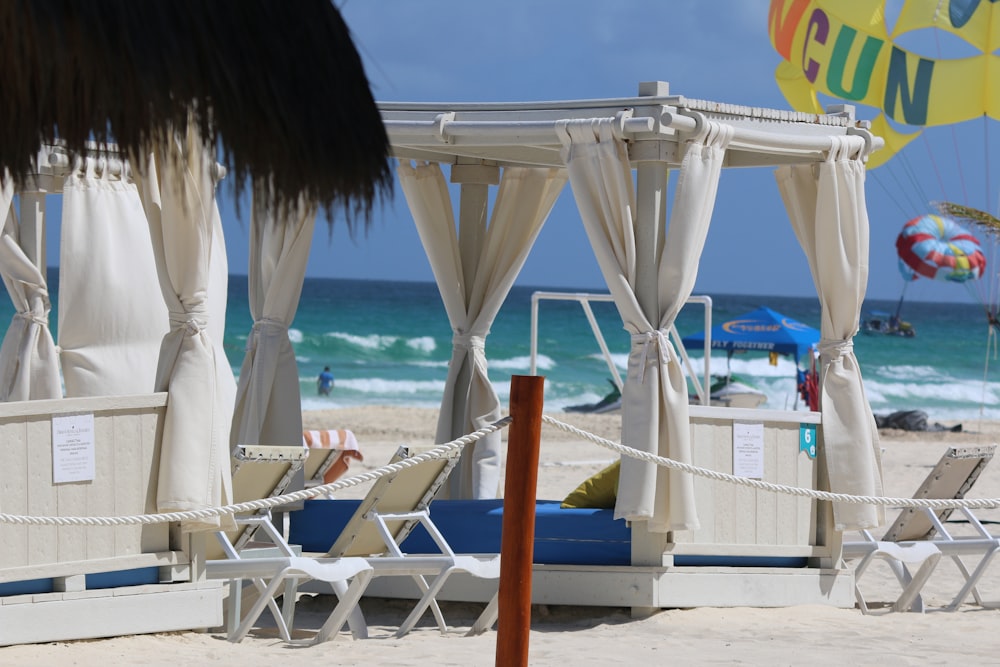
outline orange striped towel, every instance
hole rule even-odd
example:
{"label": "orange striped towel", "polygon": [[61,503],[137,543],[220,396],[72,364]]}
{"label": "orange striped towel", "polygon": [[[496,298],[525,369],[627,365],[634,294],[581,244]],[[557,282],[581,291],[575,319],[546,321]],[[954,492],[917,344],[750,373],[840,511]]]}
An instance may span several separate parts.
{"label": "orange striped towel", "polygon": [[330,484],[348,471],[351,461],[355,459],[360,461],[364,460],[356,438],[352,431],[344,429],[337,429],[333,430],[303,430],[303,446],[307,448],[336,450],[335,459],[326,471],[323,477],[323,484]]}
{"label": "orange striped towel", "polygon": [[344,429],[338,429],[334,430],[303,430],[303,445],[310,448],[315,448],[347,450],[359,451],[358,441],[352,431]]}

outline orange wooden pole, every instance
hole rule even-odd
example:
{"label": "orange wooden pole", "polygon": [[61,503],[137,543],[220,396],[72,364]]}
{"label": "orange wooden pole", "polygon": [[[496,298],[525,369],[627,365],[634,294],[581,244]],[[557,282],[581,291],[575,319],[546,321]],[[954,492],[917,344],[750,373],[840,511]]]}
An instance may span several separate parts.
{"label": "orange wooden pole", "polygon": [[498,623],[496,661],[497,667],[527,667],[531,609],[531,586],[536,497],[543,401],[544,376],[513,376],[511,382],[510,405],[511,424],[509,428],[501,544],[501,559],[498,600]]}

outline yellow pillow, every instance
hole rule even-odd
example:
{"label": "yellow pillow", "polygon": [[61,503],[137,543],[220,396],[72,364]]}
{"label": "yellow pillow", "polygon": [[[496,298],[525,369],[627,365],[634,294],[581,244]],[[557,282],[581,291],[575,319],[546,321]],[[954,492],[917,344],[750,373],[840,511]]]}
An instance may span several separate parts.
{"label": "yellow pillow", "polygon": [[620,471],[620,460],[595,474],[581,484],[562,501],[561,508],[584,508],[613,509],[615,505]]}

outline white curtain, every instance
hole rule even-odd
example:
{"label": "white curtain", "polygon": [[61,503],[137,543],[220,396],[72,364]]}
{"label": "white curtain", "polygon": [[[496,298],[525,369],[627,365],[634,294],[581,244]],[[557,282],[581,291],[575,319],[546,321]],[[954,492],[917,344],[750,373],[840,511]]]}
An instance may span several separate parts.
{"label": "white curtain", "polygon": [[[399,167],[400,181],[438,285],[453,332],[453,349],[437,430],[437,442],[445,442],[483,427],[501,417],[500,401],[488,377],[485,341],[494,320],[566,180],[563,170],[539,168],[505,168],[500,183],[482,251],[472,276],[464,275],[451,200],[443,174],[437,164],[412,165],[402,162]],[[500,433],[492,433],[463,454],[459,466],[449,479],[449,496],[453,498],[495,498],[499,489],[501,446]]]}
{"label": "white curtain", "polygon": [[[220,291],[211,281],[225,270],[220,220],[215,200],[212,153],[192,130],[141,161],[140,188],[152,238],[161,291],[169,313],[170,331],[162,340],[154,390],[170,392],[164,423],[157,495],[158,511],[188,511],[228,504],[232,497],[230,469],[229,440],[236,386],[232,370],[218,341],[213,341],[212,331],[220,331],[225,322],[212,322],[212,318],[225,318],[211,299]],[[218,519],[184,523],[186,531],[220,528]],[[223,528],[232,527],[225,519]]]}
{"label": "white curtain", "polygon": [[119,169],[115,175],[105,162],[88,159],[66,179],[64,186],[60,257],[58,336],[67,397],[141,394],[153,392],[160,342],[169,329],[167,309],[161,297],[149,229],[136,185],[127,181]]}
{"label": "white curtain", "polygon": [[249,273],[249,304],[254,323],[247,340],[247,347],[240,374],[233,425],[231,444],[256,444],[301,446],[303,435],[298,369],[288,332],[299,302],[315,223],[315,211],[303,204],[281,215],[259,205],[260,197],[255,197],[251,226]]}
{"label": "white curtain", "polygon": [[[635,199],[631,170],[624,144],[614,138],[610,119],[559,122],[558,126],[573,192],[592,247],[632,342],[622,400],[622,443],[628,446],[690,464],[691,452],[687,381],[667,332],[693,288],[712,213],[725,150],[732,136],[732,127],[709,122],[702,134],[686,143],[665,243],[657,251],[658,312],[649,317],[641,309],[635,295],[636,282]],[[647,521],[650,532],[698,528],[698,524],[691,476],[623,456],[615,518]]]}
{"label": "white curtain", "polygon": [[[853,351],[853,336],[857,331],[868,279],[869,229],[864,188],[865,172],[861,137],[835,137],[828,158],[819,164],[783,167],[776,171],[777,181],[796,235],[808,259],[822,309],[820,352],[821,356],[820,405],[827,467],[832,492],[869,496],[882,496],[883,492],[878,432],[864,389],[860,367]],[[874,528],[884,523],[883,507],[834,503],[834,519],[837,530]]]}
{"label": "white curtain", "polygon": [[0,347],[0,402],[58,398],[62,396],[58,354],[48,323],[51,306],[44,272],[29,259],[20,245],[18,223],[13,205],[13,184],[9,178],[3,181],[0,191],[0,215],[5,215],[0,242],[0,274],[16,311]]}

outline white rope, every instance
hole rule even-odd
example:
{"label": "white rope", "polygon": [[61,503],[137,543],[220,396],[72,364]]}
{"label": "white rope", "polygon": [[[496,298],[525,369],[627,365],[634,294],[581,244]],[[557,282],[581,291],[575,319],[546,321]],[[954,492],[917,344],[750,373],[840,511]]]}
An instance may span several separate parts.
{"label": "white rope", "polygon": [[200,520],[226,515],[246,513],[269,509],[345,489],[384,477],[433,459],[445,458],[457,450],[509,425],[512,418],[506,417],[467,435],[394,463],[331,483],[276,496],[224,506],[191,511],[111,517],[47,516],[29,516],[0,513],[0,524],[65,526],[72,525],[99,526],[143,525],[172,522]]}
{"label": "white rope", "polygon": [[895,498],[875,496],[857,496],[776,484],[750,478],[740,477],[687,464],[631,448],[587,432],[546,415],[542,416],[544,422],[626,456],[711,479],[773,492],[837,502],[883,506],[940,509],[968,508],[973,509],[994,509],[1000,507],[1000,499],[939,499],[917,498]]}
{"label": "white rope", "polygon": [[[378,479],[432,459],[443,458],[455,451],[509,425],[512,418],[506,417],[481,429],[398,462],[331,483],[267,498],[219,507],[192,511],[111,517],[63,517],[29,516],[0,513],[0,524],[65,526],[72,525],[105,526],[138,525],[195,520],[264,510],[336,492]],[[1000,499],[928,499],[849,495],[777,484],[723,473],[687,464],[629,447],[587,432],[543,414],[543,422],[622,455],[707,478],[771,492],[835,502],[902,507],[941,509],[993,509],[1000,508]]]}

